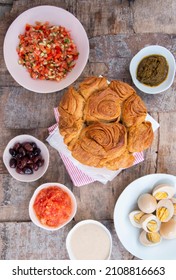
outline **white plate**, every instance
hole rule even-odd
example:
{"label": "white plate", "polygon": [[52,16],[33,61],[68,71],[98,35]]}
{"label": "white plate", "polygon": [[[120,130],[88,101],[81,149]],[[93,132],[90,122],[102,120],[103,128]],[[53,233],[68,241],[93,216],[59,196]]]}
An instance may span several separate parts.
{"label": "white plate", "polygon": [[121,194],[116,203],[114,211],[114,223],[117,234],[121,242],[126,249],[132,254],[137,257],[141,259],[158,260],[171,259],[176,260],[176,239],[172,240],[164,240],[158,245],[151,247],[146,247],[139,243],[139,239],[140,229],[133,226],[130,221],[128,216],[131,211],[138,209],[137,204],[137,200],[139,196],[143,193],[149,193],[153,190],[154,185],[162,183],[167,183],[172,185],[176,188],[176,177],[172,175],[164,174],[150,174],[142,177],[136,180],[129,184]]}
{"label": "white plate", "polygon": [[[89,42],[85,31],[82,25],[76,17],[64,9],[53,6],[39,6],[30,9],[24,12],[16,18],[10,26],[5,36],[3,49],[4,53],[4,59],[8,70],[12,76],[20,85],[29,90],[36,92],[44,93],[55,92],[63,89],[68,86],[72,83],[79,77],[83,70],[87,62],[89,54]],[[71,36],[78,49],[79,55],[78,59],[75,66],[72,70],[66,77],[66,78],[57,83],[56,81],[36,80],[32,79],[26,69],[22,66],[18,64],[18,55],[16,49],[19,43],[18,35],[24,33],[25,27],[27,23],[34,25],[36,21],[43,22],[47,21],[52,25],[59,25],[63,26],[70,31]]]}

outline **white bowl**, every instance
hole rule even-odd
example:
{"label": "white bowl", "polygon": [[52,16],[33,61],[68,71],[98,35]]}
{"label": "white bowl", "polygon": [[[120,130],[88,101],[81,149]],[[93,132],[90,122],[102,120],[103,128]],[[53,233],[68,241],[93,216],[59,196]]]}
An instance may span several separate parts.
{"label": "white bowl", "polygon": [[[29,206],[29,215],[33,223],[39,227],[40,227],[47,230],[54,231],[59,229],[63,227],[71,221],[75,215],[77,210],[77,203],[74,194],[70,191],[71,190],[64,185],[59,183],[46,183],[41,185],[35,190],[35,191],[30,201]],[[61,225],[57,227],[51,227],[42,224],[36,215],[34,210],[33,207],[34,202],[38,194],[41,190],[51,186],[55,186],[61,189],[68,194],[71,199],[73,207],[72,212],[69,218],[66,222]]]}
{"label": "white bowl", "polygon": [[[26,11],[19,15],[13,22],[10,26],[7,32],[5,37],[3,49],[4,55],[4,59],[8,70],[14,79],[22,86],[27,89],[35,92],[44,93],[55,92],[61,90],[65,88],[71,84],[79,77],[83,70],[87,62],[89,54],[89,43],[86,32],[82,25],[79,21],[74,15],[63,9],[53,6],[37,6]],[[36,21],[43,22],[47,21],[52,25],[60,25],[64,27],[69,30],[72,38],[78,49],[79,55],[75,66],[69,74],[62,80],[58,82],[57,81],[37,80],[32,79],[26,69],[22,66],[18,64],[19,58],[16,49],[19,43],[18,35],[24,33],[26,23],[34,25]]]}
{"label": "white bowl", "polygon": [[[137,88],[143,92],[147,93],[152,94],[160,93],[167,90],[173,83],[175,75],[175,72],[176,66],[174,57],[171,52],[167,49],[161,46],[155,45],[151,45],[140,50],[132,59],[130,63],[130,67],[129,68],[130,72],[133,82]],[[166,58],[169,68],[168,74],[166,80],[159,85],[154,87],[152,87],[145,85],[138,81],[136,77],[137,72],[137,68],[141,60],[145,57],[153,54],[160,55],[164,56]]]}
{"label": "white bowl", "polygon": [[[45,144],[33,136],[23,134],[25,135],[19,135],[10,140],[5,149],[3,155],[3,161],[7,169],[11,176],[15,178],[17,180],[23,182],[32,182],[37,180],[43,176],[47,169],[49,164],[49,152]],[[12,157],[10,153],[9,154],[9,149],[14,147],[12,146],[19,142],[19,143],[30,142],[35,142],[38,148],[40,148],[41,152],[41,155],[44,160],[44,165],[40,167],[37,171],[34,171],[34,173],[29,175],[25,174],[20,174],[16,172],[15,168],[11,168],[9,164],[9,162]]]}
{"label": "white bowl", "polygon": [[[112,248],[112,239],[110,231],[101,223],[95,220],[83,220],[75,225],[70,231],[67,236],[66,241],[66,246],[69,257],[72,260],[76,260],[97,259],[106,259],[106,260],[110,259]],[[84,227],[86,225],[95,225],[101,228],[105,234],[104,236],[106,236],[106,241],[108,240],[107,248],[105,247],[105,243],[102,239],[102,242],[101,239],[96,230],[96,228],[93,233],[96,235],[93,237],[89,235],[86,236],[86,232],[88,235],[89,230],[84,228],[82,234],[83,232],[83,235],[78,237],[77,235],[76,240],[76,247],[77,245],[80,251],[79,256],[80,257],[76,257],[74,249],[72,245],[72,239],[76,232],[82,228],[80,227]],[[94,255],[94,253],[96,254],[100,252],[104,248],[108,250],[101,253],[105,256],[106,254],[106,257],[101,257],[103,258]],[[88,252],[86,257],[86,252],[84,256],[83,257],[84,252],[87,248]],[[91,250],[91,254],[90,252],[89,250]]]}

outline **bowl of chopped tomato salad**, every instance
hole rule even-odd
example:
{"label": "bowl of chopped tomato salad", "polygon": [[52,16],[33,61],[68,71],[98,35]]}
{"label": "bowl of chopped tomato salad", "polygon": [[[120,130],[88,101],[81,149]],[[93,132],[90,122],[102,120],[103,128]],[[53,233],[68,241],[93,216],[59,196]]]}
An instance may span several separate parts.
{"label": "bowl of chopped tomato salad", "polygon": [[54,25],[50,25],[49,22],[42,23],[37,21],[35,25],[26,24],[24,33],[19,35],[19,44],[17,48],[17,52],[19,56],[18,63],[25,67],[30,74],[31,78],[36,79],[43,80],[60,81],[68,75],[76,65],[76,60],[78,59],[79,55],[76,45],[71,37],[70,33],[65,27]]}
{"label": "bowl of chopped tomato salad", "polygon": [[42,228],[49,230],[57,230],[61,228],[67,224],[72,220],[76,213],[77,209],[77,205],[75,197],[71,191],[65,186],[59,183],[45,183],[38,187],[35,191],[30,201],[29,206],[29,214],[31,219],[34,224]]}
{"label": "bowl of chopped tomato salad", "polygon": [[8,70],[12,76],[20,85],[29,90],[41,93],[47,93],[59,91],[67,87],[75,81],[81,74],[87,62],[89,54],[89,43],[85,29],[75,16],[64,9],[53,6],[39,6],[29,9],[18,16],[10,26],[5,36],[3,49],[5,62]]}

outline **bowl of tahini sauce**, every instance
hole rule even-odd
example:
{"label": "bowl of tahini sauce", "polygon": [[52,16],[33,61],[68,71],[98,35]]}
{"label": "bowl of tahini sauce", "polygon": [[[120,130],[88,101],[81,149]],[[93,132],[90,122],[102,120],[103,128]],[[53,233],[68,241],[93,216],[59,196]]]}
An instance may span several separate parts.
{"label": "bowl of tahini sauce", "polygon": [[112,247],[112,238],[110,233],[108,229],[101,223],[97,221],[93,220],[83,220],[75,225],[70,231],[67,236],[66,241],[66,246],[69,257],[72,260],[106,260],[110,259]]}

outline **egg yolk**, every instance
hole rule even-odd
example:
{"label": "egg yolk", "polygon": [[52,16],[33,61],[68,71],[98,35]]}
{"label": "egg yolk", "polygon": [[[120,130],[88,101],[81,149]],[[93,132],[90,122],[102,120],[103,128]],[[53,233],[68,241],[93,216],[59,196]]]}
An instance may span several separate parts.
{"label": "egg yolk", "polygon": [[145,214],[141,212],[139,213],[138,213],[134,215],[134,219],[136,223],[140,223],[140,221],[141,217]]}
{"label": "egg yolk", "polygon": [[157,222],[153,220],[151,220],[151,221],[147,223],[147,229],[151,232],[155,232],[157,229]]}
{"label": "egg yolk", "polygon": [[159,233],[157,232],[153,233],[147,233],[146,235],[148,240],[153,243],[157,243],[161,241],[160,240],[161,238]]}
{"label": "egg yolk", "polygon": [[157,192],[154,196],[157,200],[166,199],[168,196],[169,195],[165,192]]}
{"label": "egg yolk", "polygon": [[169,213],[168,209],[164,207],[161,207],[157,209],[156,214],[157,218],[162,222],[163,222],[168,218],[169,214]]}

